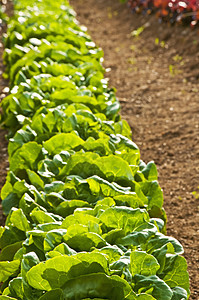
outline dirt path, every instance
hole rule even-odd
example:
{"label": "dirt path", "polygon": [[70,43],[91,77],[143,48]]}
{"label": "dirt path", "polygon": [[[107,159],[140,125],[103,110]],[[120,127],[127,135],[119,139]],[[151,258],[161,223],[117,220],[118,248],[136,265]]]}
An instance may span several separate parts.
{"label": "dirt path", "polygon": [[[153,159],[158,166],[160,184],[164,192],[165,201],[164,206],[168,216],[168,234],[178,238],[185,248],[185,256],[188,262],[192,292],[190,300],[199,300],[199,201],[191,194],[199,187],[199,103],[198,99],[199,87],[199,44],[197,31],[192,31],[188,28],[163,26],[159,24],[155,17],[145,17],[131,14],[127,7],[114,0],[70,0],[77,13],[79,21],[87,26],[90,34],[95,42],[102,47],[105,53],[104,67],[112,69],[107,75],[110,79],[110,85],[115,87],[122,106],[122,115],[129,123],[133,130],[133,139],[140,147],[142,159],[147,162]],[[137,37],[133,37],[131,33],[142,26],[146,29]],[[138,34],[138,30],[134,35]]]}

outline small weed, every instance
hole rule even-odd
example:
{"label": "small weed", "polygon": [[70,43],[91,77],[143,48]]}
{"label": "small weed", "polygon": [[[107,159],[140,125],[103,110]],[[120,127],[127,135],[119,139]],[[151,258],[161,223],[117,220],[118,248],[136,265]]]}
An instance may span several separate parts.
{"label": "small weed", "polygon": [[128,61],[128,63],[132,64],[130,65],[135,65],[136,63],[136,59],[132,57],[133,58],[129,58]]}
{"label": "small weed", "polygon": [[136,46],[135,45],[131,45],[130,48],[133,52],[136,50]]}
{"label": "small weed", "polygon": [[182,71],[178,69],[176,65],[170,64],[169,67],[169,71],[171,76],[175,76],[181,73]]}
{"label": "small weed", "polygon": [[162,48],[166,48],[167,50],[168,46],[165,41],[160,41],[159,38],[156,38],[155,40],[155,44],[156,46],[160,46]]}
{"label": "small weed", "polygon": [[170,64],[169,67],[169,71],[172,76],[175,76],[176,74],[176,67],[174,65]]}
{"label": "small weed", "polygon": [[156,38],[155,41],[155,45],[157,45],[158,47],[159,43],[159,38]]}
{"label": "small weed", "polygon": [[178,55],[176,55],[172,58],[175,62],[179,62],[182,61],[182,56],[181,56],[177,54]]}
{"label": "small weed", "polygon": [[107,14],[109,19],[112,19],[114,17],[112,16],[117,16],[118,15],[118,11],[112,11],[112,8],[111,7],[107,7]]}
{"label": "small weed", "polygon": [[138,29],[134,30],[131,32],[131,36],[136,37],[136,38],[139,37],[144,30],[146,28],[143,26],[139,27]]}
{"label": "small weed", "polygon": [[198,185],[197,191],[193,191],[192,194],[196,199],[199,199],[199,187]]}

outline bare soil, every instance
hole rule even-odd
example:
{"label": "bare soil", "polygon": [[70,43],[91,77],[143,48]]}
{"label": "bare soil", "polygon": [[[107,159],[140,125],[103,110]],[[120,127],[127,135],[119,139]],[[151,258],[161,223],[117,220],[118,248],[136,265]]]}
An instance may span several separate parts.
{"label": "bare soil", "polygon": [[[122,106],[121,111],[122,117],[128,121],[132,129],[134,142],[139,146],[141,153],[141,158],[146,162],[154,160],[157,166],[159,174],[159,181],[164,193],[164,207],[168,216],[167,233],[176,238],[183,244],[185,251],[184,255],[187,260],[191,286],[191,293],[190,300],[199,300],[199,197],[192,195],[192,191],[199,191],[199,102],[198,98],[199,88],[199,32],[186,27],[176,26],[172,27],[167,24],[159,24],[155,16],[145,16],[132,14],[125,4],[120,4],[118,0],[70,0],[77,13],[77,17],[82,24],[86,25],[94,41],[103,48],[105,55],[104,67],[108,69],[106,75],[110,81],[110,86],[117,87],[117,95]],[[4,183],[8,165],[5,135],[6,131],[0,130],[0,189]],[[4,89],[9,83],[0,77],[0,98],[5,95]],[[136,30],[141,27],[145,28],[140,35]],[[3,224],[4,220],[0,212],[0,224]],[[1,58],[0,63],[0,74],[3,69]],[[11,12],[12,8],[9,4],[7,11]],[[0,46],[0,56],[2,53],[2,46]],[[1,36],[5,28],[0,31]]]}
{"label": "bare soil", "polygon": [[[199,34],[197,29],[193,31],[188,27],[176,26],[172,27],[167,24],[159,24],[156,16],[145,16],[132,14],[125,4],[121,4],[116,0],[70,0],[72,5],[77,13],[77,19],[86,26],[93,39],[104,51],[105,57],[104,66],[112,70],[105,75],[110,79],[110,86],[117,87],[117,95],[120,101],[122,117],[128,121],[132,129],[134,142],[139,146],[141,153],[141,158],[146,162],[154,160],[157,166],[159,174],[159,181],[164,193],[164,207],[168,217],[167,234],[175,237],[183,244],[190,274],[191,290],[190,300],[199,300],[199,199],[193,196],[192,192],[197,190],[199,183],[199,101],[198,97],[199,91]],[[137,37],[133,36],[132,32],[143,26],[145,30]]]}

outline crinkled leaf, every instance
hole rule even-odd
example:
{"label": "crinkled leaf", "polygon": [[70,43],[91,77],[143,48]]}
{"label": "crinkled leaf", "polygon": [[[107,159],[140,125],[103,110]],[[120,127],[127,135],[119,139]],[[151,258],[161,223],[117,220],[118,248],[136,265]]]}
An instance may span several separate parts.
{"label": "crinkled leaf", "polygon": [[169,286],[162,280],[158,277],[154,275],[150,276],[136,275],[134,277],[135,286],[134,284],[134,289],[136,292],[137,293],[142,293],[146,292],[150,290],[150,293],[155,299],[160,300],[171,300],[173,293]]}
{"label": "crinkled leaf", "polygon": [[75,148],[84,144],[84,141],[74,133],[61,133],[56,135],[47,141],[43,144],[45,149],[49,152],[50,156],[51,155],[59,154],[62,151],[70,150],[71,149],[75,149]]}
{"label": "crinkled leaf", "polygon": [[158,262],[155,257],[143,251],[132,251],[130,257],[130,270],[133,276],[134,276],[137,274],[146,276],[155,275],[156,275],[157,271],[160,267],[159,263]]}
{"label": "crinkled leaf", "polygon": [[127,299],[131,300],[135,299],[135,294],[134,296],[129,284],[123,279],[118,276],[114,275],[110,277],[104,274],[92,274],[90,275],[79,276],[78,278],[68,281],[63,288],[64,297],[69,300],[76,299],[83,299],[89,297],[96,298],[100,298],[112,300],[112,299],[117,300],[122,300]]}
{"label": "crinkled leaf", "polygon": [[4,282],[5,281],[11,276],[16,276],[19,271],[20,264],[20,260],[16,260],[12,261],[1,261],[0,264],[0,271],[1,269],[0,276],[0,282]]}

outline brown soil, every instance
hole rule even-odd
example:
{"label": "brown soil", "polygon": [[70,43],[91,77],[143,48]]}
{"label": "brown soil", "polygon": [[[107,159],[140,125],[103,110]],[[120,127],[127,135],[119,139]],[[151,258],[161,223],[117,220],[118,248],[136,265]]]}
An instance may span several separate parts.
{"label": "brown soil", "polygon": [[[155,16],[144,17],[140,15],[132,14],[125,4],[120,4],[118,0],[70,0],[72,5],[76,11],[78,20],[87,27],[94,41],[103,48],[105,55],[104,67],[112,69],[106,75],[110,80],[110,86],[117,87],[117,95],[122,105],[122,115],[131,125],[133,133],[133,139],[140,148],[142,159],[146,162],[154,160],[158,168],[160,185],[163,189],[165,201],[164,205],[168,218],[168,235],[172,235],[183,244],[190,274],[191,288],[192,293],[190,299],[195,300],[199,298],[199,201],[191,194],[199,187],[199,103],[198,99],[199,85],[199,40],[197,30],[193,31],[189,28],[179,26],[171,27],[165,24],[160,25]],[[146,29],[136,38],[130,33],[142,26]]]}
{"label": "brown soil", "polygon": [[[112,69],[107,75],[110,80],[110,86],[117,87],[117,95],[122,105],[122,115],[131,125],[133,133],[133,139],[141,149],[141,158],[146,162],[154,160],[158,168],[160,185],[163,189],[165,201],[164,205],[168,218],[168,235],[174,236],[183,244],[190,274],[191,288],[190,300],[199,300],[199,198],[197,199],[191,194],[199,187],[199,105],[198,99],[199,85],[199,45],[198,32],[178,26],[170,27],[166,24],[160,25],[155,16],[145,17],[138,15],[132,15],[124,4],[120,4],[118,0],[70,0],[78,15],[78,18],[82,24],[86,25],[94,41],[103,48],[105,55],[104,67]],[[4,137],[6,132],[1,130],[0,135],[0,189],[4,183],[8,165],[6,150],[7,143]],[[0,81],[0,97],[3,98],[3,90],[8,84],[1,76]],[[142,26],[146,27],[138,37],[133,37],[130,33]],[[2,59],[0,59],[0,69],[2,73]],[[0,216],[0,225],[3,221],[2,216]],[[0,56],[2,53],[2,47],[0,47]],[[0,31],[1,35],[5,28]],[[10,12],[12,7],[8,6]]]}

